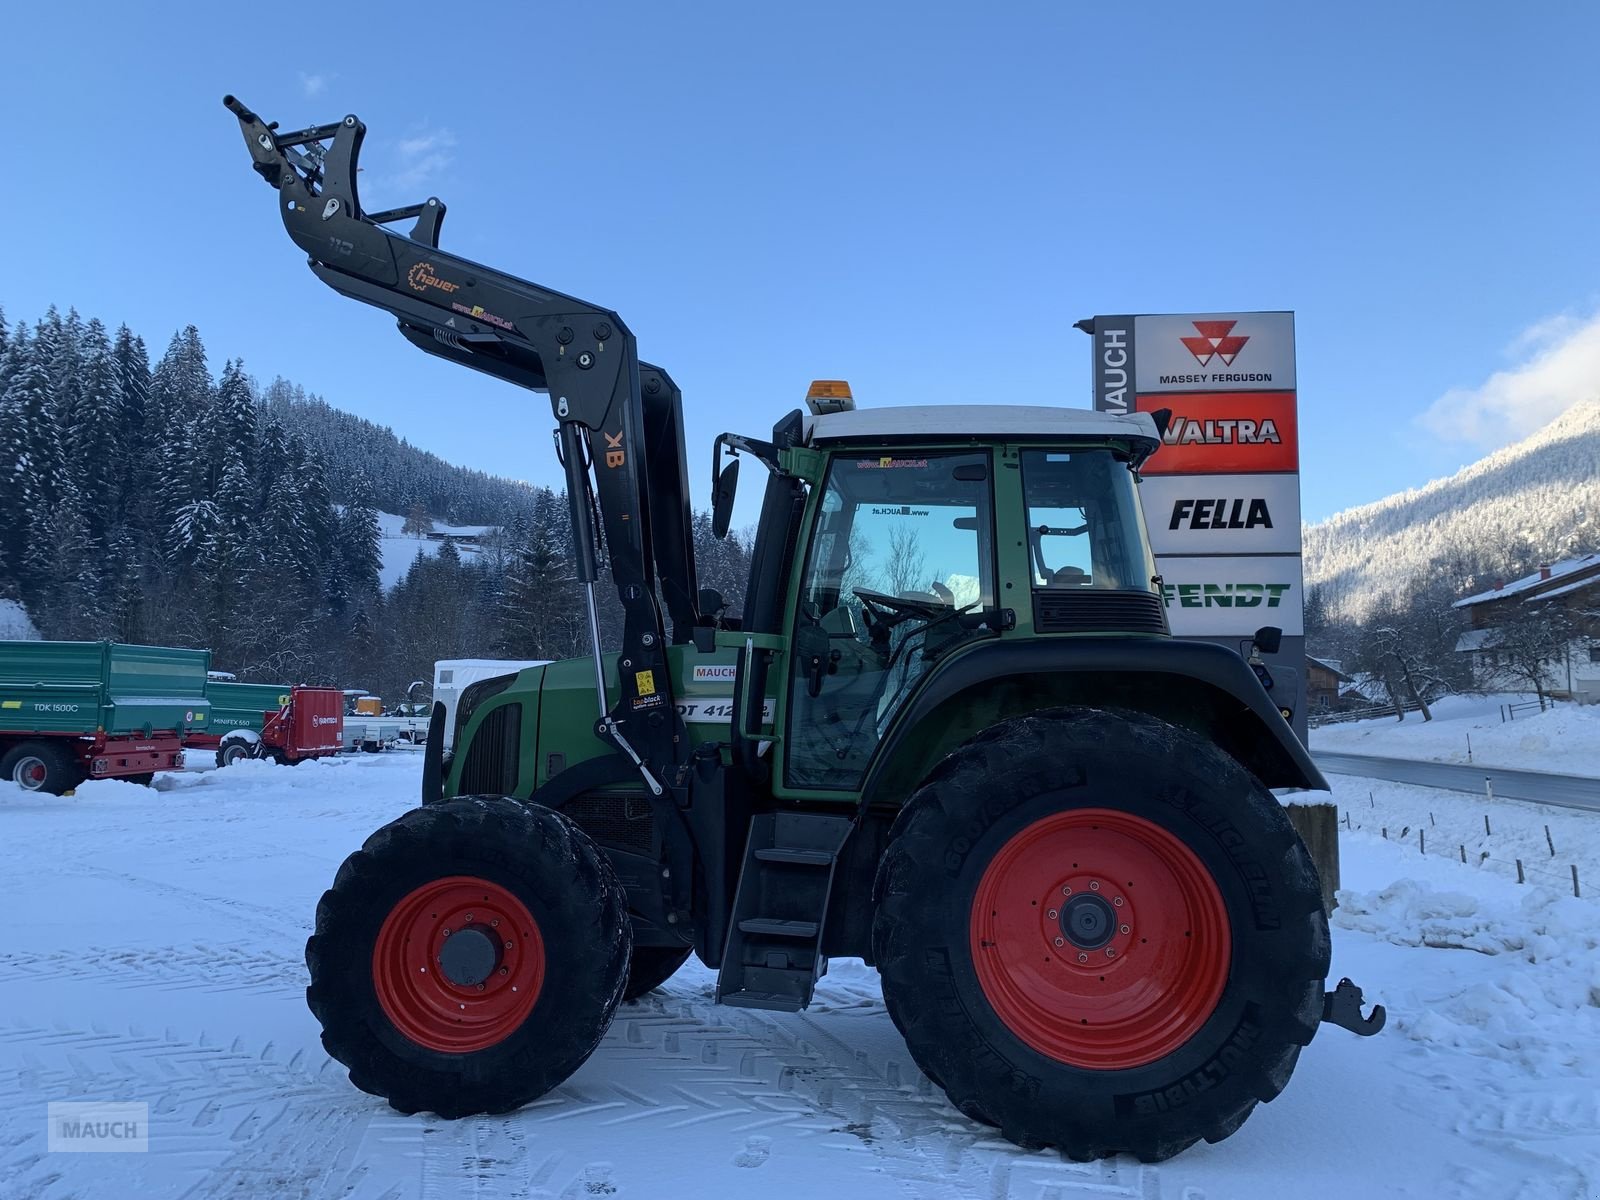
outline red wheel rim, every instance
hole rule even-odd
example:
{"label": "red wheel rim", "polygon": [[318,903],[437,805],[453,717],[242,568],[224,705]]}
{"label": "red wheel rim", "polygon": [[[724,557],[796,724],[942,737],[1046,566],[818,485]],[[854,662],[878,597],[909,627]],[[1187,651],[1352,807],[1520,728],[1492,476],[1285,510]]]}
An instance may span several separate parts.
{"label": "red wheel rim", "polygon": [[974,898],[970,930],[971,953],[981,988],[992,1009],[1011,1032],[1037,1052],[1075,1067],[1105,1070],[1131,1069],[1158,1060],[1186,1044],[1212,1014],[1225,986],[1231,960],[1231,936],[1225,904],[1213,877],[1188,846],[1162,826],[1117,810],[1093,808],[1060,812],[1035,822],[1012,837],[987,866]]}
{"label": "red wheel rim", "polygon": [[[545,956],[540,930],[525,905],[504,887],[474,876],[455,876],[437,879],[412,891],[392,908],[377,935],[372,960],[374,987],[381,1009],[399,1032],[422,1047],[448,1053],[470,1053],[499,1044],[523,1024],[536,1003],[544,982]],[[479,983],[447,977],[445,945],[452,937],[469,939],[471,951],[494,954]],[[460,942],[451,967],[460,958]],[[477,979],[476,968],[467,978]]]}

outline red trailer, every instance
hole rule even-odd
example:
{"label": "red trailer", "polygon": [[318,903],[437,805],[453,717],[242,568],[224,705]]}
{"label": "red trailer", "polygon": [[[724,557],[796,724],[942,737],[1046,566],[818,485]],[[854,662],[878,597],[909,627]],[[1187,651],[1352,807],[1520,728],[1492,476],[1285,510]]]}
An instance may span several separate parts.
{"label": "red trailer", "polygon": [[[219,768],[246,758],[270,758],[286,765],[339,752],[342,747],[343,695],[338,689],[315,687],[211,683],[208,688],[214,710],[221,714],[209,733],[187,738],[186,745],[191,748],[215,748]],[[260,707],[260,700],[277,701],[277,707]]]}

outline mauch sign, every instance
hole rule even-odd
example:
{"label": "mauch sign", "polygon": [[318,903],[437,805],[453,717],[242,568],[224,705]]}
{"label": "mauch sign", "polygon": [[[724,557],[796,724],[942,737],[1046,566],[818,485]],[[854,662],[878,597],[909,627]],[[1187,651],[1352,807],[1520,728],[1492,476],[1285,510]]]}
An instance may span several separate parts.
{"label": "mauch sign", "polygon": [[1158,555],[1206,553],[1223,554],[1299,554],[1301,546],[1300,500],[1297,476],[1291,475],[1149,475],[1142,480],[1140,491],[1153,551]]}

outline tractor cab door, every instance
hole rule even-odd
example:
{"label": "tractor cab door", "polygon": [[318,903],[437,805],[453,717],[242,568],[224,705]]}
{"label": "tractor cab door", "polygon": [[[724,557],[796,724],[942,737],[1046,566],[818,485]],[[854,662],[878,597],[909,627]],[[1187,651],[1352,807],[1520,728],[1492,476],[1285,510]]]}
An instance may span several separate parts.
{"label": "tractor cab door", "polygon": [[814,509],[792,628],[782,784],[790,789],[856,791],[897,710],[936,662],[995,626],[992,466],[988,451],[904,451],[894,454],[834,454]]}

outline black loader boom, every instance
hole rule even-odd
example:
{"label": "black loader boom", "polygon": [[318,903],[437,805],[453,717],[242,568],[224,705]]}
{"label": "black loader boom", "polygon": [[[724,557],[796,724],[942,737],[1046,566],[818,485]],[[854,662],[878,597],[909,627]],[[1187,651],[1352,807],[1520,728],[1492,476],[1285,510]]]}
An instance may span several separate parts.
{"label": "black loader boom", "polygon": [[[656,593],[667,608],[673,643],[689,642],[700,618],[690,532],[690,516],[680,392],[665,371],[639,362],[635,336],[614,311],[443,251],[438,244],[446,206],[437,198],[372,214],[362,209],[357,188],[358,161],[366,126],[353,114],[333,123],[283,133],[229,95],[223,103],[237,117],[256,171],[278,192],[280,217],[316,275],[337,292],[392,313],[406,339],[429,353],[549,396],[566,480],[578,574],[585,589],[599,702],[598,736],[632,761],[654,795],[674,787],[689,747],[676,709],[664,649],[668,637]],[[600,648],[596,592],[600,562],[599,532],[624,613],[618,699],[609,703]],[[409,234],[390,227],[413,220]]]}

